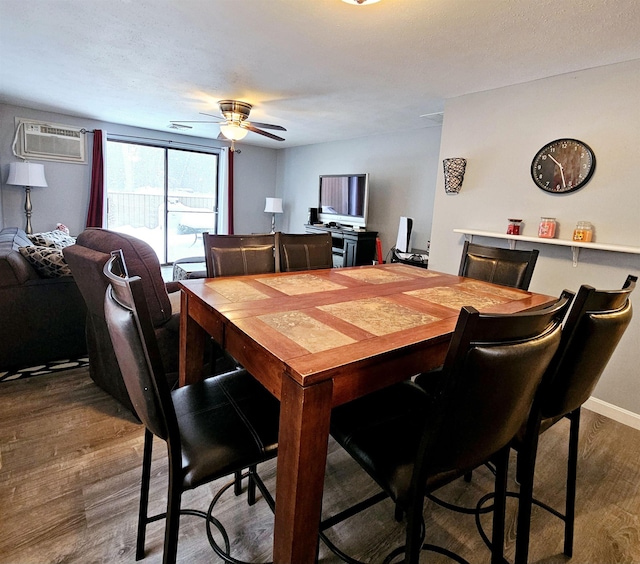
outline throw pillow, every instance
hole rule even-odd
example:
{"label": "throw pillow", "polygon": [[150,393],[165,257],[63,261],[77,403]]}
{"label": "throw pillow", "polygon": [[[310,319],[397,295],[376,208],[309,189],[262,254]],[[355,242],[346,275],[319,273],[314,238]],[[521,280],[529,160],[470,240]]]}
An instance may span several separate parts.
{"label": "throw pillow", "polygon": [[33,245],[19,248],[20,253],[31,263],[39,274],[46,278],[54,278],[66,276],[71,276],[71,269],[64,259],[62,250],[50,247]]}
{"label": "throw pillow", "polygon": [[56,248],[57,249],[61,249],[76,243],[74,238],[57,229],[53,231],[33,234],[28,235],[29,240],[35,245],[39,246]]}

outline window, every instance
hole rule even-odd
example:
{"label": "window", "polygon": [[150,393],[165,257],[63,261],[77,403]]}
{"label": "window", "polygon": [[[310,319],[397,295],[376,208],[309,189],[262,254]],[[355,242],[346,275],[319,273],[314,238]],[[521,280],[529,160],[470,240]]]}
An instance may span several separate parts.
{"label": "window", "polygon": [[156,252],[162,265],[187,256],[198,256],[203,254],[201,233],[205,231],[217,233],[219,154],[108,140],[106,162],[107,228],[116,231],[132,235],[147,242]]}

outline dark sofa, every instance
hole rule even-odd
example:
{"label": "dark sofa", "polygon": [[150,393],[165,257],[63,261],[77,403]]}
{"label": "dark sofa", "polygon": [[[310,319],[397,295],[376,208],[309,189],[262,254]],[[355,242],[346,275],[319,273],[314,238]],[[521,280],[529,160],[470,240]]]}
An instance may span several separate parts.
{"label": "dark sofa", "polygon": [[5,228],[0,231],[0,371],[33,366],[51,361],[78,357],[86,354],[85,329],[86,306],[73,277],[43,278],[18,250],[20,246],[32,246],[24,231],[18,228]]}

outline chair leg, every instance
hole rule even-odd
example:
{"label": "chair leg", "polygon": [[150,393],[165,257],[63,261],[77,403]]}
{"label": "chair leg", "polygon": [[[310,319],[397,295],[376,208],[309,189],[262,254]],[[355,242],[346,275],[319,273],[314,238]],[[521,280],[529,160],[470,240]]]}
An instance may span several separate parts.
{"label": "chair leg", "polygon": [[577,472],[578,446],[580,418],[580,407],[569,415],[570,425],[570,430],[568,460],[567,474],[565,516],[565,529],[564,552],[566,556],[571,557],[573,549],[574,527]]}
{"label": "chair leg", "polygon": [[403,518],[404,518],[404,514],[403,510],[399,504],[395,505],[394,513],[394,517],[397,523],[398,522],[402,522]]}
{"label": "chair leg", "polygon": [[255,465],[249,467],[248,485],[247,496],[248,505],[251,506],[256,503],[256,482],[254,474],[257,470],[257,466]]}
{"label": "chair leg", "polygon": [[[177,548],[179,531],[180,515],[180,509],[182,490],[182,486],[180,474],[180,455],[173,457],[169,447],[169,474],[168,479],[167,510],[164,541],[163,564],[175,564],[177,556]],[[176,457],[179,462],[176,463]]]}
{"label": "chair leg", "polygon": [[234,475],[234,495],[239,496],[242,492],[242,471],[236,471]]}
{"label": "chair leg", "polygon": [[145,429],[142,472],[141,483],[137,534],[136,551],[135,560],[140,560],[144,558],[145,554],[145,547],[146,527],[148,520],[148,504],[150,481],[151,461],[152,457],[153,435],[149,430]]}
{"label": "chair leg", "polygon": [[491,564],[503,564],[504,544],[505,515],[506,511],[506,492],[509,456],[510,448],[507,446],[498,453],[496,459],[495,490],[492,537],[491,558]]}
{"label": "chair leg", "polygon": [[515,564],[526,564],[528,560],[529,542],[531,522],[531,515],[533,500],[533,494],[535,467],[537,454],[537,448],[539,437],[539,424],[530,429],[529,435],[525,440],[517,454],[517,478],[520,484],[517,525],[516,545]]}
{"label": "chair leg", "polygon": [[407,517],[406,532],[405,557],[403,564],[418,564],[424,538],[422,534],[423,510],[423,496],[416,495],[414,500],[406,513]]}

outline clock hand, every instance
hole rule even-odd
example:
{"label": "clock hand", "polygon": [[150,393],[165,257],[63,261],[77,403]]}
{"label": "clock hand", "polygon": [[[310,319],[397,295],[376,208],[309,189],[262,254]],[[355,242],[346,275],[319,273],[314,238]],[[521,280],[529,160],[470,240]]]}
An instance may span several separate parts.
{"label": "clock hand", "polygon": [[562,165],[550,154],[547,156],[552,160],[562,169]]}
{"label": "clock hand", "polygon": [[558,166],[560,168],[563,187],[566,187],[566,184],[563,170],[563,166],[550,154],[549,153],[549,158],[555,162]]}

